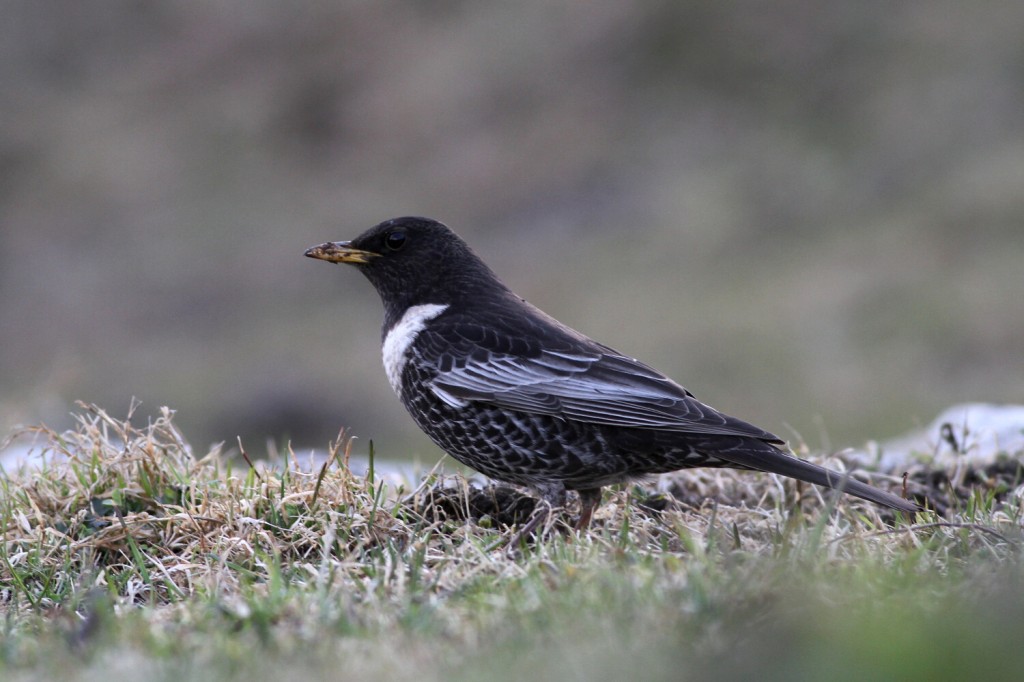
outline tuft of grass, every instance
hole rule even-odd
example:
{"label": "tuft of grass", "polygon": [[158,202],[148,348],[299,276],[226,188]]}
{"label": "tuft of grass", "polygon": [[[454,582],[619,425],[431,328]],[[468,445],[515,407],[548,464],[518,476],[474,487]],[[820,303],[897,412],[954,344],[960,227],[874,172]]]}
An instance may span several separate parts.
{"label": "tuft of grass", "polygon": [[943,496],[943,512],[899,518],[868,503],[775,477],[720,470],[697,470],[664,478],[657,492],[644,485],[623,486],[606,496],[589,534],[556,528],[514,548],[508,543],[530,508],[520,493],[501,487],[475,489],[459,478],[431,476],[412,489],[353,474],[347,465],[351,442],[340,435],[322,468],[307,472],[290,452],[282,469],[235,463],[217,449],[197,457],[173,423],[171,410],[142,427],[85,405],[73,430],[60,434],[40,426],[29,430],[41,440],[38,465],[0,475],[0,675],[5,679],[295,679],[519,679],[526,675],[575,679],[947,679],[996,675],[1024,662],[1014,643],[1024,637],[1020,463],[973,473],[970,493],[936,472],[915,471],[909,484],[917,492]]}

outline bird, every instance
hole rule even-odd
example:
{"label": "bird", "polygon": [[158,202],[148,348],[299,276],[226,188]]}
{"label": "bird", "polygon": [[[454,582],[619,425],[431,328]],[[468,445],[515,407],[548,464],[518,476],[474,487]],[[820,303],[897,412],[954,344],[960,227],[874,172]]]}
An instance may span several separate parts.
{"label": "bird", "polygon": [[371,282],[383,303],[382,358],[388,381],[419,428],[440,448],[459,462],[495,480],[531,488],[546,505],[537,505],[545,514],[565,508],[570,490],[578,495],[580,512],[574,528],[587,530],[606,486],[693,467],[722,467],[773,473],[838,490],[902,512],[920,511],[916,503],[794,456],[777,435],[706,405],[681,385],[641,361],[598,342],[555,319],[511,291],[457,233],[439,221],[421,217],[402,217],[384,221],[349,241],[328,242],[306,249],[305,257],[354,266]]}

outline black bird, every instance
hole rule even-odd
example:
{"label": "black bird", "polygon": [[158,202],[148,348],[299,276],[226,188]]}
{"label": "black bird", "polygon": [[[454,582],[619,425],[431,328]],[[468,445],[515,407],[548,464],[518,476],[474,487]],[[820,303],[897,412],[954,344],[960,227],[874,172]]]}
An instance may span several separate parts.
{"label": "black bird", "polygon": [[775,473],[835,489],[905,512],[919,511],[919,505],[788,454],[780,437],[707,406],[680,385],[645,364],[597,342],[559,322],[510,291],[464,241],[443,224],[426,218],[404,217],[383,222],[351,241],[325,243],[308,249],[304,255],[330,262],[354,264],[373,284],[384,303],[383,362],[390,383],[417,424],[439,447],[461,462],[495,479],[531,487],[554,509],[564,506],[567,490],[577,491],[582,505],[577,529],[588,527],[603,486],[690,467],[727,467]]}

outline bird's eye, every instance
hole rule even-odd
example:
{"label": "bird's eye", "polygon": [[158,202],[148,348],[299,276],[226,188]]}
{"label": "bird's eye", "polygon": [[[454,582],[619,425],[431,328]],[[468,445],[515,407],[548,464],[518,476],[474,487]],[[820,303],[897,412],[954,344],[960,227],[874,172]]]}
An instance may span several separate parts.
{"label": "bird's eye", "polygon": [[398,251],[403,247],[406,241],[406,234],[402,231],[395,231],[388,233],[385,237],[385,244],[388,249],[392,251]]}

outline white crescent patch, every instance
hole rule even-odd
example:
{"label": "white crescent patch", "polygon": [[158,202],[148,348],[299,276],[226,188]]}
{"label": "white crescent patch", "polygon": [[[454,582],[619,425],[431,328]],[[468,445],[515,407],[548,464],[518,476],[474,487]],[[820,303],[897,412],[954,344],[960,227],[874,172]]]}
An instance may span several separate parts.
{"label": "white crescent patch", "polygon": [[388,380],[394,391],[400,395],[402,374],[407,358],[407,353],[417,336],[426,326],[427,322],[435,318],[445,311],[450,306],[442,304],[424,304],[411,307],[405,312],[400,320],[389,330],[384,340],[382,349],[383,363]]}

